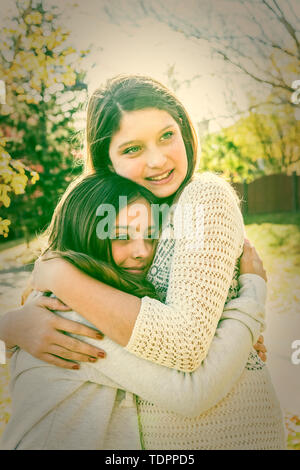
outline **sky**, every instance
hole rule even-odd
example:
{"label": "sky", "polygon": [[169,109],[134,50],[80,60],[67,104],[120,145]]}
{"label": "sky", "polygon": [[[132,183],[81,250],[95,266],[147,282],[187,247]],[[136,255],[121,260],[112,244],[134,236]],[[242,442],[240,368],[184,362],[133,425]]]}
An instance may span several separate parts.
{"label": "sky", "polygon": [[[133,9],[127,6],[134,3],[130,0],[111,0],[110,3],[120,6],[115,25],[105,12],[106,0],[87,0],[71,1],[45,0],[46,4],[60,7],[62,24],[71,32],[69,40],[77,49],[91,48],[91,52],[85,63],[87,70],[88,89],[90,93],[108,78],[121,73],[142,73],[150,75],[170,87],[167,75],[167,69],[174,65],[176,79],[180,81],[189,80],[196,75],[200,77],[187,84],[183,84],[176,92],[190,114],[194,123],[199,127],[197,123],[209,120],[210,132],[233,122],[232,118],[225,118],[233,114],[231,107],[228,103],[228,96],[238,104],[239,109],[246,109],[248,102],[247,94],[250,92],[256,96],[260,93],[264,94],[268,93],[233,70],[229,76],[222,60],[212,57],[207,43],[202,40],[187,39],[182,33],[171,30],[168,26],[148,17],[140,19],[135,17]],[[11,16],[15,6],[15,0],[0,0],[2,23],[5,16]],[[191,17],[193,12],[191,8],[185,12]],[[190,4],[197,3],[197,0],[189,0]],[[128,22],[128,16],[133,20]],[[227,84],[230,79],[230,88]]]}

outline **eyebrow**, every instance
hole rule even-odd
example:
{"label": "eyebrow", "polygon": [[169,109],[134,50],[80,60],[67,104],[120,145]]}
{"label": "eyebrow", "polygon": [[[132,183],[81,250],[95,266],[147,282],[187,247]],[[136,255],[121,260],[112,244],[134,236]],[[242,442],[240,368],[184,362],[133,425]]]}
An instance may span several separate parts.
{"label": "eyebrow", "polygon": [[[118,146],[118,150],[119,149],[125,146],[130,145],[137,142],[137,140],[133,140],[131,141],[130,141],[123,143],[122,144]],[[171,124],[164,127],[164,128],[159,131],[158,130],[158,134],[162,133],[162,132],[171,127],[174,127],[174,124]]]}

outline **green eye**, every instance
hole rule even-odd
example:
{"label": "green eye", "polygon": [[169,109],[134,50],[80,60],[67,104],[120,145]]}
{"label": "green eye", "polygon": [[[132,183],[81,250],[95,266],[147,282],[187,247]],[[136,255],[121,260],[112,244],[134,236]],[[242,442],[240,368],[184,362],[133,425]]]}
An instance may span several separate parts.
{"label": "green eye", "polygon": [[169,131],[165,133],[161,136],[161,140],[167,140],[171,138],[174,134],[174,132],[173,131]]}
{"label": "green eye", "polygon": [[139,146],[134,146],[126,148],[123,152],[123,154],[128,154],[130,155],[138,152],[139,150],[140,152],[141,147]]}

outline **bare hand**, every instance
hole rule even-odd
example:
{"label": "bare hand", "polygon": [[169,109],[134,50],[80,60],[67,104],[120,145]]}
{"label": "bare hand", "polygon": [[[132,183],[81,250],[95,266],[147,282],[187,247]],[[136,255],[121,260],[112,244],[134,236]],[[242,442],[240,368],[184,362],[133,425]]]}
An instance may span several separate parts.
{"label": "bare hand", "polygon": [[61,317],[51,312],[51,310],[67,311],[71,309],[57,299],[44,296],[40,296],[26,303],[23,307],[10,313],[11,317],[7,344],[12,346],[16,344],[34,357],[54,365],[69,369],[79,369],[77,362],[94,362],[99,358],[105,357],[105,352],[101,349],[83,342],[75,338],[65,335],[64,331],[70,333],[85,336],[99,340],[103,338],[102,333],[79,323]]}
{"label": "bare hand", "polygon": [[261,335],[260,335],[257,342],[254,346],[254,348],[258,353],[259,356],[263,362],[266,362],[267,358],[266,354],[267,350],[264,344],[264,337]]}
{"label": "bare hand", "polygon": [[255,248],[249,241],[250,240],[245,239],[243,253],[240,263],[240,274],[255,274],[263,278],[267,282],[266,272],[263,265],[262,261],[257,252]]}

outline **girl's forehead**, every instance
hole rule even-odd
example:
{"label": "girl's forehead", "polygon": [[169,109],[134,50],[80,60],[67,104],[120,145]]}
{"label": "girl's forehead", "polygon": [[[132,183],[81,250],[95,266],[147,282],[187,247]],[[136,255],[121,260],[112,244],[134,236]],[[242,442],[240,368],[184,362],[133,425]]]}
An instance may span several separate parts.
{"label": "girl's forehead", "polygon": [[146,108],[144,109],[124,112],[121,119],[119,129],[116,134],[118,134],[121,138],[122,134],[129,133],[138,134],[144,131],[150,130],[159,132],[165,127],[176,125],[178,125],[174,119],[167,111],[155,108]]}

